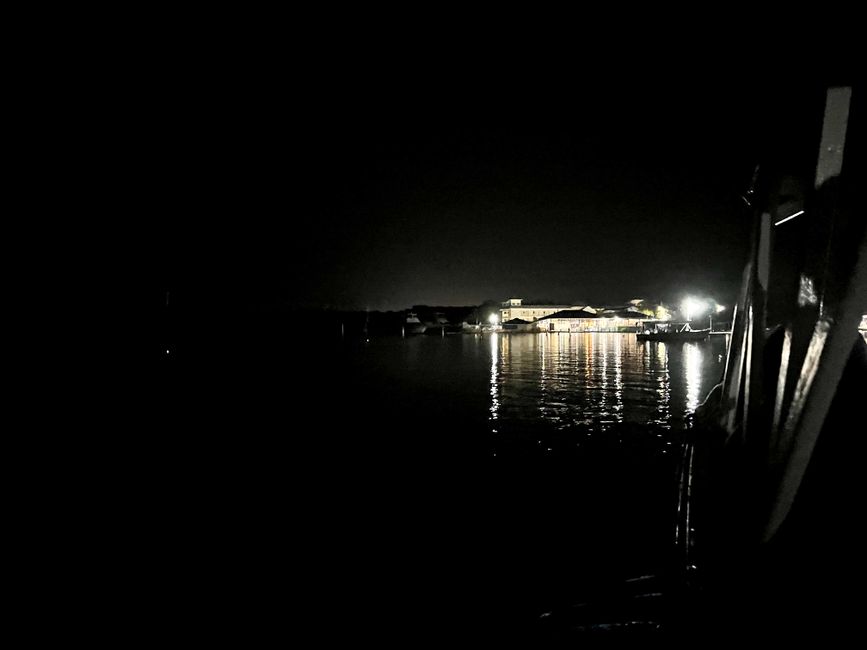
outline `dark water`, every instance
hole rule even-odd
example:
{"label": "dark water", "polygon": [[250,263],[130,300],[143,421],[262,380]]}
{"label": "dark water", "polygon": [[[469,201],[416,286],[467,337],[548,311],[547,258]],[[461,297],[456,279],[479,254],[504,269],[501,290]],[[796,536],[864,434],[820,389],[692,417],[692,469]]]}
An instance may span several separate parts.
{"label": "dark water", "polygon": [[452,420],[473,442],[492,434],[489,440],[537,435],[561,440],[570,434],[601,433],[629,424],[659,431],[680,427],[722,375],[725,336],[701,343],[641,343],[629,334],[490,334],[374,340],[348,349],[343,361],[353,390],[362,391],[374,407],[373,417],[403,419],[409,434],[413,426],[427,429],[431,420],[443,423]]}
{"label": "dark water", "polygon": [[155,434],[172,453],[160,457],[158,486],[167,506],[158,516],[170,531],[169,558],[156,555],[150,575],[173,585],[181,575],[183,587],[166,596],[178,609],[190,597],[212,604],[201,612],[203,626],[243,620],[245,629],[268,629],[279,621],[323,638],[370,639],[386,645],[531,638],[538,615],[609,581],[657,570],[670,545],[678,430],[721,374],[725,339],[683,344],[637,343],[633,335],[466,335],[341,341],[296,333],[278,336],[270,332],[238,339],[233,353],[227,346],[185,358],[181,349],[166,372],[164,428]]}

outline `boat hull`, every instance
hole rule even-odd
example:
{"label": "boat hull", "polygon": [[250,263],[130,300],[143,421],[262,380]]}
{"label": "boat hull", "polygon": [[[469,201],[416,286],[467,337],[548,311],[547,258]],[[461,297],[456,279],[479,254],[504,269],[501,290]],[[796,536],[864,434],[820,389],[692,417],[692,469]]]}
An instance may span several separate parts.
{"label": "boat hull", "polygon": [[676,332],[664,332],[638,333],[636,336],[638,341],[665,342],[702,341],[707,339],[709,335],[709,330],[700,330],[698,331]]}

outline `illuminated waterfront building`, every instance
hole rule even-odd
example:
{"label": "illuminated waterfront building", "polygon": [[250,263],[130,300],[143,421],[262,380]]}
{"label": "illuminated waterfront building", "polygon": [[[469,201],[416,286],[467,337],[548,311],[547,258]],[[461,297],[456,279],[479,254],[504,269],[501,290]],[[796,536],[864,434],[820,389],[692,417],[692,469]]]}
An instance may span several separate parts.
{"label": "illuminated waterfront building", "polygon": [[596,310],[591,307],[582,305],[522,305],[523,300],[519,298],[513,298],[504,302],[500,311],[500,321],[504,323],[514,319],[519,319],[528,322],[534,322],[549,315],[566,310],[585,310],[594,314]]}
{"label": "illuminated waterfront building", "polygon": [[503,303],[501,311],[501,320],[506,330],[520,331],[569,332],[637,332],[643,327],[642,323],[656,320],[652,316],[632,306],[612,308],[595,308],[588,306],[546,305],[523,305],[521,299],[511,299]]}

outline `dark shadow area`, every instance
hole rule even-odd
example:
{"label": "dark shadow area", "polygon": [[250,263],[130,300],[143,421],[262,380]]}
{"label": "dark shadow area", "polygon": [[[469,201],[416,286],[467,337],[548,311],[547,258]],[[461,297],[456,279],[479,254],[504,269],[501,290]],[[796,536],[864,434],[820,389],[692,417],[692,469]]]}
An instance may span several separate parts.
{"label": "dark shadow area", "polygon": [[[163,283],[151,292],[141,323],[151,332],[141,374],[116,389],[123,396],[108,408],[118,433],[98,453],[113,465],[106,508],[117,555],[115,617],[153,641],[194,642],[204,636],[249,644],[279,637],[406,647],[429,643],[571,647],[580,643],[738,641],[748,638],[797,640],[802,631],[820,636],[855,627],[863,570],[860,465],[865,348],[860,339],[854,347],[792,510],[770,543],[759,543],[779,466],[768,462],[776,384],[766,380],[744,404],[744,387],[779,370],[783,346],[779,325],[794,321],[806,339],[816,315],[783,313],[799,298],[793,282],[805,260],[777,255],[766,302],[740,302],[737,318],[749,317],[751,377],[735,384],[733,413],[761,435],[720,427],[718,411],[671,431],[620,423],[599,437],[529,436],[535,429],[493,438],[489,427],[490,368],[430,364],[423,377],[392,372],[396,363],[366,353],[366,335],[396,337],[406,314],[386,310],[421,299],[423,275],[455,290],[454,304],[469,304],[476,292],[498,296],[515,284],[561,301],[574,288],[563,277],[585,279],[604,268],[600,294],[623,285],[661,293],[677,282],[714,283],[733,294],[750,227],[733,206],[743,201],[731,188],[745,186],[759,156],[777,166],[761,188],[761,201],[776,197],[775,209],[805,199],[821,213],[827,197],[786,179],[810,172],[820,134],[813,89],[799,104],[769,89],[750,89],[748,105],[727,93],[678,91],[681,100],[655,109],[634,124],[634,96],[621,90],[612,116],[590,88],[576,99],[586,137],[562,144],[557,126],[571,124],[567,106],[545,133],[513,133],[508,114],[483,129],[459,110],[430,131],[424,120],[373,118],[373,109],[328,131],[329,119],[309,103],[287,137],[297,175],[268,148],[277,109],[226,140],[214,139],[204,126],[183,139],[182,156],[148,178],[158,189],[144,200],[140,218],[165,205],[152,228],[169,239],[153,262]],[[702,108],[721,100],[734,117],[683,153],[668,136],[708,128]],[[625,260],[643,259],[658,246],[670,252],[663,270],[655,274]],[[687,460],[695,470],[688,497],[696,516],[684,534]],[[639,229],[638,242],[605,250],[600,242]],[[654,196],[684,196],[670,222]],[[620,176],[639,185],[633,197],[617,203]],[[382,312],[360,321],[366,295],[377,296]],[[414,210],[447,215],[411,228]],[[539,222],[528,231],[526,214],[540,195]],[[836,301],[839,278],[828,276],[822,294]],[[561,203],[601,216],[585,223]],[[693,214],[710,206],[711,219],[694,228]],[[790,232],[779,235],[781,249],[802,240]],[[587,178],[590,191],[570,192],[577,178]],[[808,123],[797,144],[788,137],[793,128]],[[707,266],[702,239],[720,264]],[[451,164],[463,145],[466,167]],[[185,161],[202,163],[185,177]],[[531,180],[512,184],[530,166]],[[171,312],[161,302],[170,287]],[[453,321],[474,314],[455,309]],[[851,269],[850,257],[833,263]]]}

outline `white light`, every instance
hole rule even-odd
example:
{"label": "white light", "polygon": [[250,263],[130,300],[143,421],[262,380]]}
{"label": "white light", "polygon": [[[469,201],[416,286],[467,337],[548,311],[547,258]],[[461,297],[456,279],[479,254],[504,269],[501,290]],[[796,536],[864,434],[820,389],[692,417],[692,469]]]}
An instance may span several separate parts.
{"label": "white light", "polygon": [[491,314],[489,317],[489,322],[492,326],[497,324],[499,320],[496,314]]}
{"label": "white light", "polygon": [[[693,413],[697,407],[699,402],[702,372],[702,363],[703,359],[701,350],[696,343],[687,343],[683,349],[683,359],[687,392],[686,413]],[[668,446],[672,443],[667,442]]]}
{"label": "white light", "polygon": [[777,226],[796,217],[802,215],[806,211],[802,210],[801,210],[775,223],[774,225]]}
{"label": "white light", "polygon": [[726,307],[722,305],[717,305],[716,308],[716,313],[720,313],[724,311],[725,311]]}
{"label": "white light", "polygon": [[681,305],[681,310],[687,321],[689,321],[693,315],[697,316],[704,312],[707,307],[706,303],[690,297],[690,298],[685,299]]}

